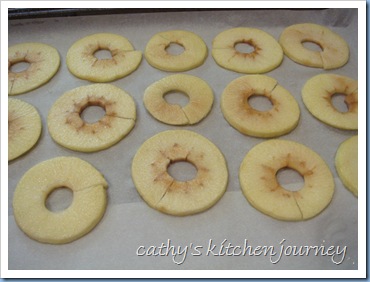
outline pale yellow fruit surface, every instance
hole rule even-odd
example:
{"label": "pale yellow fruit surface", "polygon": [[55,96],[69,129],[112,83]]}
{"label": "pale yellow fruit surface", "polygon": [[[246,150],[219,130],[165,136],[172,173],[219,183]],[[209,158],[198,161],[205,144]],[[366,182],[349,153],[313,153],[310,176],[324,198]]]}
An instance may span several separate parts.
{"label": "pale yellow fruit surface", "polygon": [[[93,82],[110,82],[129,75],[137,69],[142,59],[142,52],[134,49],[133,45],[124,37],[116,34],[106,33],[97,33],[81,38],[72,45],[68,51],[66,59],[67,61],[67,67],[72,74],[79,78]],[[111,52],[111,58],[105,59],[99,59],[93,54],[96,52],[102,50],[106,50]]]}
{"label": "pale yellow fruit surface", "polygon": [[[293,96],[286,89],[279,85],[275,79],[265,75],[245,75],[235,79],[227,85],[222,94],[221,99],[221,108],[224,116],[231,126],[232,126],[240,132],[247,135],[264,138],[273,137],[285,134],[291,131],[297,126],[300,116],[300,110],[298,104]],[[248,99],[255,95],[261,95],[268,98],[272,105],[271,109],[265,111],[261,111],[254,108],[249,104]]]}
{"label": "pale yellow fruit surface", "polygon": [[[258,144],[247,153],[240,166],[239,177],[242,191],[249,202],[253,207],[265,214],[279,220],[294,221],[306,220],[316,216],[328,206],[333,196],[334,190],[334,181],[330,170],[324,160],[315,152],[309,148],[301,144],[292,141],[272,139]],[[304,181],[304,185],[299,191],[291,191],[282,187],[277,180],[276,173],[283,168],[288,168],[293,169],[302,175]]]}
{"label": "pale yellow fruit surface", "polygon": [[28,103],[18,99],[9,98],[8,101],[8,161],[15,159],[29,151],[36,144],[40,137],[42,129],[42,122],[39,114],[36,108],[32,105]]}
{"label": "pale yellow fruit surface", "polygon": [[[321,121],[329,125],[340,129],[349,130],[356,130],[358,127],[358,85],[357,81],[348,77],[334,74],[319,74],[307,80],[302,89],[302,98],[305,105],[311,114]],[[348,108],[348,111],[342,112],[337,110],[333,105],[331,99],[334,94],[341,94],[346,96],[344,100]]]}
{"label": "pale yellow fruit surface", "polygon": [[[47,120],[49,132],[54,141],[63,146],[72,150],[86,152],[92,152],[102,150],[110,147],[117,143],[129,133],[135,125],[136,115],[136,107],[133,98],[123,90],[113,85],[105,84],[92,84],[90,85],[78,87],[68,91],[58,98],[49,111]],[[81,114],[85,108],[90,106],[101,106],[105,111],[105,115],[99,120],[93,123],[89,123],[81,118]]]}
{"label": "pale yellow fruit surface", "polygon": [[341,180],[345,186],[350,191],[357,197],[358,195],[358,135],[351,137],[342,143],[339,147],[336,154],[335,159],[335,166],[338,174]]}
{"label": "pale yellow fruit surface", "polygon": [[[160,32],[154,35],[148,42],[145,49],[145,58],[151,66],[164,71],[184,71],[196,68],[204,63],[208,53],[207,47],[203,39],[198,35],[192,32],[185,30],[170,30],[168,31]],[[171,44],[176,44],[182,46],[184,49],[181,54],[173,55],[166,50]]]}
{"label": "pale yellow fruit surface", "polygon": [[[326,69],[333,69],[341,67],[346,64],[349,58],[349,48],[347,42],[339,35],[328,28],[321,25],[309,23],[302,23],[289,26],[281,34],[279,41],[285,53],[289,58],[297,63],[307,66]],[[310,50],[302,44],[306,42],[314,43],[320,46],[321,51]]]}
{"label": "pale yellow fruit surface", "polygon": [[[19,43],[8,48],[8,95],[16,95],[25,93],[35,89],[47,83],[58,71],[60,64],[60,57],[58,51],[52,46],[42,43]],[[11,67],[16,64],[21,62],[29,64],[28,68],[19,72],[15,72],[11,70]]]}
{"label": "pale yellow fruit surface", "polygon": [[[184,125],[195,124],[199,122],[208,115],[212,107],[214,98],[212,89],[205,81],[195,76],[184,74],[175,74],[163,78],[153,83],[145,90],[144,97],[144,104],[149,113],[155,118],[163,123],[175,125]],[[188,104],[183,107],[177,104],[170,104],[164,99],[165,95],[172,92],[181,92],[189,98]]]}
{"label": "pale yellow fruit surface", "polygon": [[[40,242],[54,244],[61,244],[71,242],[85,235],[95,227],[104,215],[107,202],[106,190],[108,186],[106,181],[100,172],[87,162],[75,157],[58,157],[41,162],[30,169],[23,175],[19,182],[14,193],[13,202],[13,208],[15,220],[20,229],[31,238]],[[45,205],[46,200],[49,194],[56,188],[70,188],[73,192],[73,200],[70,206],[63,211],[55,212],[50,211]]]}
{"label": "pale yellow fruit surface", "polygon": [[[278,67],[281,63],[283,59],[283,51],[276,39],[266,32],[260,29],[243,27],[239,27],[226,30],[218,34],[214,39],[212,43],[212,55],[217,64],[226,69],[242,73],[253,74],[259,74],[268,72]],[[235,48],[238,43],[247,44],[254,48],[252,52],[240,52]]]}
{"label": "pale yellow fruit surface", "polygon": [[[141,146],[135,155],[132,164],[132,177],[137,190],[146,203],[151,207],[164,213],[179,216],[194,214],[204,211],[216,204],[223,195],[226,189],[228,181],[228,171],[226,162],[223,155],[217,147],[210,141],[201,135],[191,131],[185,130],[169,130],[157,134],[145,141]],[[197,170],[196,178],[186,181],[180,181],[175,179],[168,173],[167,169],[169,165],[179,161],[185,161],[189,162],[195,166]]]}

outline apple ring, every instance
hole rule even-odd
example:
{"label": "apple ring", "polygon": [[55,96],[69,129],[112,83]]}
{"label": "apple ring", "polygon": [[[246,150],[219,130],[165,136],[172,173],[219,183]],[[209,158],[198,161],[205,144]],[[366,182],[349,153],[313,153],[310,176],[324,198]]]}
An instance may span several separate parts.
{"label": "apple ring", "polygon": [[[326,69],[333,69],[338,68],[346,64],[349,58],[349,48],[347,42],[340,36],[331,30],[321,25],[309,23],[305,23],[301,24],[297,24],[287,27],[281,34],[279,41],[285,53],[289,58],[297,63],[307,66]],[[302,44],[306,42],[310,42],[319,45],[322,50],[318,51],[310,50]]]}
{"label": "apple ring", "polygon": [[[49,132],[54,141],[63,146],[72,150],[84,152],[93,152],[105,149],[114,145],[127,135],[131,131],[135,124],[136,116],[136,110],[135,103],[131,96],[121,89],[113,85],[105,84],[93,84],[75,88],[63,94],[53,105],[49,112],[47,121]],[[100,119],[93,123],[88,123],[81,117],[81,113],[89,106],[99,106],[105,110],[105,115]]]}
{"label": "apple ring", "polygon": [[[207,47],[203,39],[193,32],[182,30],[171,30],[169,31],[161,32],[154,35],[147,44],[145,51],[145,58],[151,66],[164,71],[186,71],[197,67],[203,64],[207,56]],[[181,46],[185,49],[181,54],[175,55],[168,53],[166,49],[171,45],[169,44],[176,44]]]}
{"label": "apple ring", "polygon": [[[214,144],[204,137],[194,132],[185,130],[169,130],[157,134],[144,142],[135,155],[132,164],[132,177],[137,190],[140,195],[149,206],[164,213],[173,215],[182,216],[198,213],[206,210],[213,206],[223,195],[226,189],[228,180],[228,172],[226,162],[221,152]],[[197,169],[197,173],[194,179],[186,181],[180,181],[173,178],[166,170],[171,164],[180,161],[186,161],[192,163]]]}
{"label": "apple ring", "polygon": [[[221,98],[221,109],[226,120],[236,129],[240,132],[247,135],[264,138],[273,137],[285,134],[291,131],[297,126],[300,116],[300,110],[298,104],[292,95],[288,91],[278,84],[276,80],[266,75],[246,75],[236,79],[229,83],[223,92]],[[264,111],[257,110],[250,105],[249,100],[254,95],[267,97],[270,101],[272,105],[271,109]]]}
{"label": "apple ring", "polygon": [[[119,35],[107,33],[100,33],[87,36],[75,42],[70,48],[67,53],[67,66],[70,72],[78,78],[94,82],[108,82],[122,78],[130,74],[136,70],[140,63],[142,58],[142,52],[134,49],[131,43],[124,37]],[[93,54],[100,50],[108,50],[111,54],[111,58],[107,59],[99,59]]]}
{"label": "apple ring", "polygon": [[[334,193],[334,180],[329,168],[323,159],[315,152],[303,145],[292,141],[272,139],[258,144],[249,151],[242,162],[239,173],[239,178],[242,190],[249,203],[259,211],[276,219],[290,221],[297,221],[309,219],[317,215],[325,209],[331,201]],[[280,185],[276,177],[277,172],[284,168],[289,168],[295,170],[303,176],[304,180],[304,185],[299,191],[291,191],[286,189]]]}
{"label": "apple ring", "polygon": [[[345,76],[333,74],[319,74],[309,79],[302,88],[302,98],[305,105],[312,115],[321,121],[329,125],[340,129],[349,130],[354,130],[358,129],[358,86],[357,81]],[[332,96],[336,94],[342,94],[346,96],[344,101],[348,107],[348,111],[344,112],[338,111],[333,105],[331,101]]]}
{"label": "apple ring", "polygon": [[[278,67],[281,63],[283,59],[283,51],[279,43],[269,34],[264,31],[253,28],[239,27],[226,30],[217,35],[214,39],[212,45],[212,55],[217,64],[226,69],[242,73],[253,74],[258,74],[270,71]],[[243,43],[249,45],[253,48],[253,52],[240,52],[235,48],[238,43]]]}
{"label": "apple ring", "polygon": [[358,135],[349,138],[340,144],[337,150],[335,158],[335,164],[336,170],[341,180],[345,187],[357,197],[358,195]]}
{"label": "apple ring", "polygon": [[[195,76],[183,74],[176,74],[164,78],[152,84],[145,90],[144,97],[144,105],[151,115],[158,120],[164,123],[174,125],[179,125],[196,124],[208,114],[212,107],[214,97],[213,96],[213,92],[209,85],[203,80]],[[188,104],[183,107],[177,104],[170,104],[164,99],[164,95],[173,91],[178,91],[188,96],[189,100]]]}
{"label": "apple ring", "polygon": [[[54,244],[62,244],[71,242],[85,235],[95,227],[104,215],[107,201],[106,190],[108,186],[106,181],[99,171],[85,161],[74,157],[57,157],[40,163],[33,167],[25,173],[19,182],[14,193],[13,204],[14,217],[17,224],[23,232],[31,238],[40,242]],[[57,212],[53,212],[48,209],[45,204],[48,195],[58,188],[67,188],[73,191],[73,200],[71,204],[67,209]]]}
{"label": "apple ring", "polygon": [[[8,95],[18,95],[35,89],[46,83],[55,75],[59,68],[60,64],[60,57],[58,52],[54,47],[41,43],[20,43],[12,46],[8,48]],[[11,70],[12,66],[22,62],[28,63],[29,65],[25,71],[15,72]]]}
{"label": "apple ring", "polygon": [[9,98],[8,101],[8,161],[15,159],[24,154],[33,148],[38,141],[41,135],[42,129],[42,123],[41,118],[36,108],[32,105],[24,101],[17,99]]}

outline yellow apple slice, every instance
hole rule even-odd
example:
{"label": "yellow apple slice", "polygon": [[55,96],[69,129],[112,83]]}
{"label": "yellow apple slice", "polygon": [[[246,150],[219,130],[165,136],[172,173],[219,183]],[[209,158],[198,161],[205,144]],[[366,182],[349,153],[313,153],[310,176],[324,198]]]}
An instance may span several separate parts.
{"label": "yellow apple slice", "polygon": [[[217,203],[223,195],[226,189],[228,181],[228,172],[226,162],[220,150],[210,141],[201,135],[191,131],[185,130],[170,130],[159,133],[145,141],[141,146],[135,155],[132,164],[132,177],[137,190],[146,203],[151,207],[164,213],[173,215],[182,216],[199,213],[208,209]],[[172,177],[167,170],[171,164],[180,161],[184,161],[189,162],[195,166],[197,170],[195,178],[185,181],[180,181]]]}
{"label": "yellow apple slice", "polygon": [[[294,221],[306,220],[316,216],[324,210],[330,203],[334,193],[334,180],[330,170],[324,160],[315,152],[309,148],[299,143],[291,141],[272,139],[258,144],[249,151],[241,163],[239,174],[239,178],[242,190],[249,203],[258,210],[267,215],[279,220]],[[304,185],[299,191],[291,191],[281,186],[277,179],[276,175],[280,169],[289,168],[297,171],[304,179]]]}
{"label": "yellow apple slice", "polygon": [[[149,41],[145,49],[145,58],[151,66],[164,71],[184,71],[196,68],[204,63],[208,53],[207,46],[201,37],[194,33],[186,30],[170,30],[168,31],[160,32],[154,35]],[[174,55],[168,52],[167,48],[172,44],[180,45],[184,49],[182,53]]]}
{"label": "yellow apple slice", "polygon": [[42,129],[42,122],[39,114],[36,108],[32,105],[28,103],[18,99],[9,98],[8,101],[8,161],[15,159],[29,151],[37,142],[39,140]]}
{"label": "yellow apple slice", "polygon": [[[72,150],[86,152],[93,152],[105,149],[110,147],[117,143],[129,133],[135,125],[136,115],[136,108],[135,103],[131,96],[123,90],[113,85],[105,84],[93,84],[75,88],[63,94],[53,105],[48,114],[48,126],[49,132],[54,141],[63,146]],[[92,123],[86,122],[81,116],[82,112],[89,106],[99,106],[105,110],[105,115],[97,121]]]}
{"label": "yellow apple slice", "polygon": [[[100,172],[87,162],[75,157],[57,157],[42,162],[29,169],[23,176],[15,189],[13,201],[13,208],[15,220],[20,229],[31,238],[40,242],[54,244],[62,244],[71,242],[85,235],[95,227],[104,215],[107,202],[106,190],[108,186],[106,181]],[[59,188],[67,188],[73,191],[73,200],[70,206],[64,210],[59,212],[53,212],[48,209],[45,204],[46,200],[51,192]]]}
{"label": "yellow apple slice", "polygon": [[351,137],[342,143],[339,147],[336,154],[335,161],[335,166],[339,176],[344,185],[357,197],[358,195],[358,135]]}
{"label": "yellow apple slice", "polygon": [[[297,126],[300,115],[300,110],[298,104],[292,95],[286,89],[279,85],[275,79],[265,75],[246,75],[235,79],[229,83],[223,92],[221,98],[221,109],[226,120],[236,129],[240,132],[247,135],[264,138],[277,136],[285,134],[291,131]],[[270,101],[272,105],[271,109],[266,111],[262,111],[255,109],[249,104],[249,99],[255,95],[267,97]]]}
{"label": "yellow apple slice", "polygon": [[[300,24],[295,24],[288,27],[281,34],[279,41],[285,53],[289,58],[297,63],[307,66],[326,69],[333,69],[341,67],[346,64],[349,58],[349,48],[347,42],[339,35],[328,28],[321,25],[310,23],[304,23]],[[319,45],[322,51],[317,51],[311,50],[303,45],[306,41],[312,43]]]}
{"label": "yellow apple slice", "polygon": [[[72,74],[79,78],[93,82],[110,82],[129,75],[137,69],[142,59],[142,52],[134,49],[133,45],[124,37],[116,34],[106,33],[97,33],[81,38],[72,45],[68,51],[67,56],[67,67]],[[101,50],[106,50],[110,52],[112,58],[102,59],[98,59],[94,54]]]}
{"label": "yellow apple slice", "polygon": [[[60,64],[60,57],[58,51],[52,46],[42,43],[19,43],[8,48],[8,95],[16,95],[28,92],[37,88],[47,83],[58,71]],[[25,70],[18,72],[12,70],[12,68],[15,64],[23,62],[29,64]]]}
{"label": "yellow apple slice", "polygon": [[[302,88],[302,96],[304,104],[312,115],[321,121],[329,125],[340,129],[349,130],[356,130],[358,127],[358,92],[357,88],[358,86],[357,81],[345,76],[333,74],[319,74],[309,79]],[[332,96],[336,94],[341,94],[346,96],[344,101],[348,107],[348,111],[343,112],[338,110],[332,104]]]}
{"label": "yellow apple slice", "polygon": [[[196,124],[206,117],[211,110],[214,98],[212,89],[205,81],[195,76],[184,74],[177,74],[165,77],[149,86],[145,91],[144,96],[144,104],[149,113],[155,118],[160,121],[167,124],[178,125]],[[172,92],[179,92],[185,94],[189,99],[188,104],[183,107],[177,104],[170,104],[164,99],[165,95]]]}
{"label": "yellow apple slice", "polygon": [[[253,74],[259,74],[268,72],[278,67],[281,63],[283,59],[283,51],[277,40],[265,31],[255,28],[239,27],[226,30],[218,34],[214,39],[212,45],[212,55],[217,64],[226,69],[242,73]],[[246,44],[252,47],[252,52],[241,52],[236,49],[237,44]]]}

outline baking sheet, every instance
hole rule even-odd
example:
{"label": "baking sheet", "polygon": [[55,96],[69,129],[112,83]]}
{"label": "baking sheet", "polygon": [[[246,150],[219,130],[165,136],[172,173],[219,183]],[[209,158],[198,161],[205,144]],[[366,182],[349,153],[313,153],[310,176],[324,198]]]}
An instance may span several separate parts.
{"label": "baking sheet", "polygon": [[[319,73],[335,73],[357,79],[358,71],[357,9],[289,10],[277,9],[273,10],[242,10],[156,13],[43,18],[9,21],[9,45],[31,41],[47,43],[57,48],[61,57],[61,67],[55,77],[47,84],[36,90],[14,97],[31,103],[39,110],[44,127],[40,140],[34,149],[27,154],[9,163],[8,169],[9,183],[9,224],[8,265],[10,270],[100,269],[106,270],[165,269],[183,270],[194,269],[299,269],[351,270],[358,268],[358,200],[344,188],[334,168],[334,157],[339,144],[358,132],[338,130],[323,124],[310,115],[302,101],[300,91],[306,80]],[[69,73],[65,61],[67,51],[75,41],[87,35],[100,32],[109,32],[122,35],[129,39],[136,49],[144,50],[149,39],[158,32],[172,29],[183,29],[193,31],[203,38],[209,49],[208,57],[202,66],[186,72],[204,79],[212,87],[215,97],[214,105],[209,115],[197,125],[180,127],[200,133],[219,147],[227,161],[229,172],[229,181],[226,193],[216,205],[204,213],[186,217],[175,217],[163,214],[148,207],[138,195],[131,178],[131,161],[136,151],[146,139],[161,131],[180,128],[158,122],[145,110],[142,99],[145,89],[152,83],[170,74],[153,68],[143,59],[138,69],[130,75],[111,83],[129,92],[137,104],[137,122],[130,134],[115,146],[100,152],[86,153],[70,151],[53,142],[47,130],[46,124],[48,111],[57,98],[65,92],[79,86],[92,84],[75,77]],[[286,26],[303,22],[312,22],[324,25],[341,35],[350,45],[350,60],[343,68],[329,71],[301,66],[285,57],[280,67],[266,74],[273,77],[295,97],[301,109],[301,118],[296,130],[279,138],[299,142],[313,149],[322,156],[329,166],[334,176],[336,185],[334,197],[328,208],[315,218],[302,222],[284,222],[273,219],[259,212],[249,205],[241,192],[238,177],[239,166],[246,153],[255,145],[265,140],[243,135],[230,126],[223,117],[220,107],[220,97],[223,90],[232,80],[242,75],[217,66],[210,54],[213,38],[223,30],[240,26],[261,28],[277,39]],[[30,168],[40,162],[58,156],[75,156],[87,161],[103,173],[109,184],[108,192],[109,202],[103,219],[92,232],[72,243],[57,246],[39,243],[28,238],[15,224],[11,204],[15,188],[22,175]],[[189,251],[178,255],[141,255],[144,250],[153,249],[162,245]],[[289,253],[293,246],[321,246],[323,251],[316,256],[312,251],[309,256]],[[228,243],[241,248],[250,247],[245,255],[221,255]],[[271,251],[264,253],[258,252],[258,246],[273,246],[275,254]],[[338,252],[335,257],[329,247],[334,246]]]}

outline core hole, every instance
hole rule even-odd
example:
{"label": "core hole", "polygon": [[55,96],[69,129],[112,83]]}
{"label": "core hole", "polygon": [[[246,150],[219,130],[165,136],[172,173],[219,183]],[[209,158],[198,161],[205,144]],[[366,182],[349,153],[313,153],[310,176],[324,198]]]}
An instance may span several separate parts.
{"label": "core hole", "polygon": [[253,53],[255,50],[255,48],[250,44],[243,42],[239,42],[234,45],[235,50],[241,53]]}
{"label": "core hole", "polygon": [[88,106],[82,111],[80,115],[83,120],[88,123],[93,123],[97,122],[104,117],[105,113],[105,111],[103,107],[99,106]]}
{"label": "core hole", "polygon": [[349,109],[347,103],[345,102],[346,94],[336,93],[331,96],[331,102],[334,108],[340,112],[348,112]]}
{"label": "core hole", "polygon": [[304,179],[301,174],[297,171],[293,169],[289,168],[283,168],[278,171],[276,175],[278,183],[285,189],[291,191],[297,191],[301,189],[304,185]]}
{"label": "core hole", "polygon": [[53,190],[48,196],[46,200],[45,205],[48,210],[52,212],[58,212],[62,211],[66,209],[71,205],[73,198],[73,191],[70,189],[66,187],[61,187]]}
{"label": "core hole", "polygon": [[191,180],[195,178],[197,173],[197,169],[192,163],[185,161],[176,161],[178,162],[171,163],[168,168],[168,172],[170,176],[174,178],[175,180],[183,182]]}
{"label": "core hole", "polygon": [[273,105],[269,98],[265,96],[259,95],[253,95],[248,98],[248,104],[254,109],[260,111],[269,111],[271,108],[272,110]]}
{"label": "core hole", "polygon": [[179,55],[185,51],[185,49],[181,44],[175,43],[171,43],[165,48],[167,49],[165,49],[168,54],[173,55]]}
{"label": "core hole", "polygon": [[320,45],[314,42],[308,41],[302,43],[303,47],[309,50],[318,52],[322,52],[323,50]]}
{"label": "core hole", "polygon": [[21,61],[11,65],[10,67],[10,71],[14,73],[19,73],[25,71],[29,68],[30,65],[31,64],[25,61]]}
{"label": "core hole", "polygon": [[176,104],[182,107],[186,106],[189,102],[189,97],[185,93],[176,91],[171,91],[166,93],[165,93],[164,97],[163,97],[166,102],[170,104]]}
{"label": "core hole", "polygon": [[106,49],[100,49],[95,52],[94,51],[94,55],[97,59],[102,60],[107,60],[112,59],[112,55],[110,51]]}

